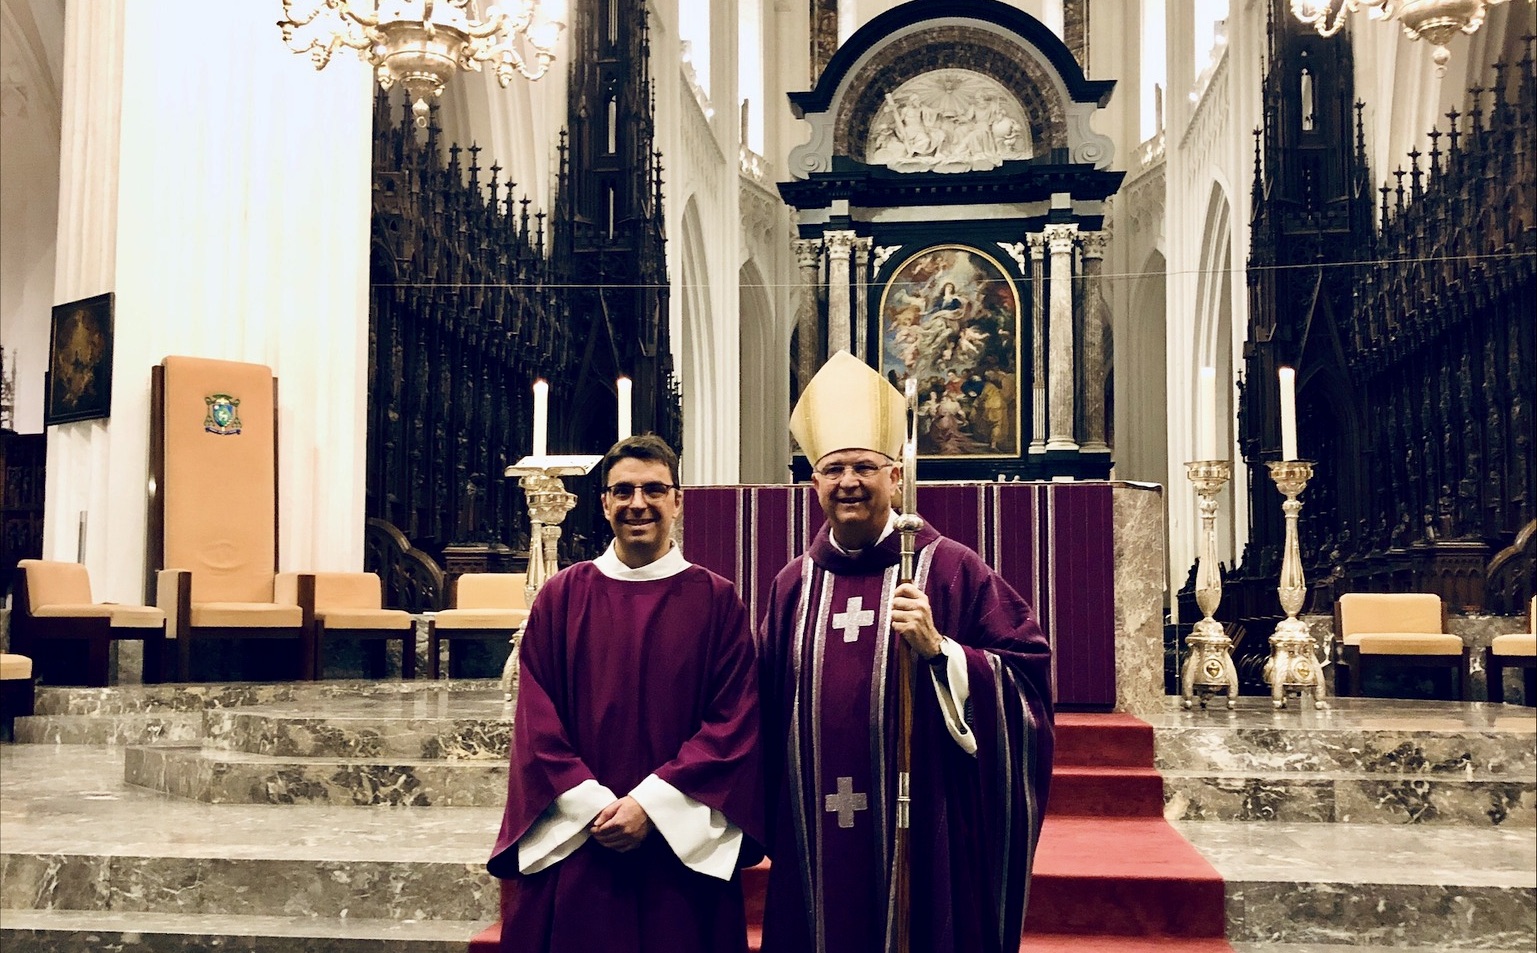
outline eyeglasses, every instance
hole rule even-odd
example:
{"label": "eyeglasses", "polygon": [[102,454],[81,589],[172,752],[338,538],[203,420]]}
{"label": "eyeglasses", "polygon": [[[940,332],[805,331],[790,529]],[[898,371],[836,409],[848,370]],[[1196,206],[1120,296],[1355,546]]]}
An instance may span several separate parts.
{"label": "eyeglasses", "polygon": [[623,482],[610,485],[604,488],[607,495],[616,502],[629,502],[638,489],[647,502],[658,502],[665,498],[669,491],[677,488],[678,485],[658,482],[650,482],[642,484],[635,484],[627,482]]}
{"label": "eyeglasses", "polygon": [[851,465],[839,463],[832,463],[815,469],[816,473],[822,477],[834,481],[841,480],[846,473],[851,472],[861,481],[868,481],[880,472],[895,465],[895,463],[877,464],[866,462],[859,462]]}

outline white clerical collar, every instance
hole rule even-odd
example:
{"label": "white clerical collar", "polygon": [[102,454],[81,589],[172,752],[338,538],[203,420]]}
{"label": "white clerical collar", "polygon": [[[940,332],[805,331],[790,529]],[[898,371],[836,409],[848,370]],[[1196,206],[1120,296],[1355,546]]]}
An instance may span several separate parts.
{"label": "white clerical collar", "polygon": [[[896,511],[893,509],[888,511],[888,519],[884,528],[874,545],[878,545],[894,531],[897,519]],[[829,539],[833,546],[841,553],[847,556],[857,556],[864,549],[846,549],[838,543],[835,536],[829,531]]]}
{"label": "white clerical collar", "polygon": [[691,565],[683,556],[678,545],[671,545],[667,553],[651,563],[638,568],[632,568],[624,564],[617,555],[612,541],[607,550],[592,562],[608,578],[624,581],[647,581],[668,578],[684,571]]}

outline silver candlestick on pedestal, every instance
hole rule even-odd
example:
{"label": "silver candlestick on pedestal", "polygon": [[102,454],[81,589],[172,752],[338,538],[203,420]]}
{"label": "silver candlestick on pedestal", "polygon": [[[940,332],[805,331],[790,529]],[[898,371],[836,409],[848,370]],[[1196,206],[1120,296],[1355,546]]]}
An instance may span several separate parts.
{"label": "silver candlestick on pedestal", "polygon": [[[576,505],[577,497],[565,489],[562,477],[585,475],[601,460],[601,456],[578,455],[556,456],[545,455],[541,457],[529,456],[506,468],[504,476],[519,477],[524,492],[531,524],[529,554],[525,582],[526,604],[531,607],[541,586],[558,571],[558,542],[564,517]],[[511,651],[504,667],[501,681],[505,701],[511,703],[515,698],[519,675],[519,650],[527,621],[515,631],[511,641]]]}
{"label": "silver candlestick on pedestal", "polygon": [[1197,604],[1204,614],[1187,640],[1187,655],[1181,678],[1182,707],[1189,710],[1198,695],[1202,709],[1206,707],[1208,696],[1223,688],[1227,689],[1227,708],[1235,708],[1239,689],[1237,672],[1231,657],[1231,641],[1213,615],[1221,601],[1222,582],[1216,554],[1216,533],[1217,495],[1230,477],[1230,462],[1225,460],[1187,461],[1187,476],[1194,485],[1199,498],[1199,512],[1202,526],[1195,587]]}
{"label": "silver candlestick on pedestal", "polygon": [[1268,462],[1270,474],[1278,489],[1286,498],[1282,505],[1285,521],[1284,550],[1278,588],[1279,601],[1286,617],[1278,624],[1270,640],[1271,656],[1264,669],[1264,677],[1271,686],[1272,704],[1277,709],[1285,708],[1288,694],[1312,695],[1315,709],[1327,708],[1324,698],[1326,687],[1317,647],[1306,624],[1297,618],[1306,594],[1305,578],[1300,556],[1298,533],[1299,514],[1303,504],[1296,499],[1312,476],[1312,463],[1304,461],[1285,460]]}

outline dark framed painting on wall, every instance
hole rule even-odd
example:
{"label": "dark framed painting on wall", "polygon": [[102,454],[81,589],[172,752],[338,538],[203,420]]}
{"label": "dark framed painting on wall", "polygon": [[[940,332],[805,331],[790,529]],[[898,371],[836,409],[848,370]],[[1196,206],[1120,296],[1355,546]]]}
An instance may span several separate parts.
{"label": "dark framed painting on wall", "polygon": [[926,248],[900,263],[882,289],[879,310],[881,372],[901,391],[909,377],[916,378],[918,398],[918,448],[920,456],[943,458],[1014,458],[1021,454],[1020,345],[1020,298],[1014,281],[995,258],[972,246],[946,244]]}
{"label": "dark framed painting on wall", "polygon": [[108,293],[55,306],[52,310],[49,361],[45,391],[44,424],[51,425],[110,416],[112,365],[113,296]]}

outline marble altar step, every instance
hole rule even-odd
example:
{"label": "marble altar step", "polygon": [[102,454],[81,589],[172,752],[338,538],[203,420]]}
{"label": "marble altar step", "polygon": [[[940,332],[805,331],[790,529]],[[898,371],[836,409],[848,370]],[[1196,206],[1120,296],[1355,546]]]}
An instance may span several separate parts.
{"label": "marble altar step", "polygon": [[1164,814],[1171,819],[1228,821],[1399,824],[1440,826],[1485,825],[1530,830],[1537,826],[1537,710],[1516,706],[1333,698],[1330,710],[1270,710],[1263,699],[1242,711],[1170,712],[1145,716],[1155,727],[1158,768],[1163,777]]}
{"label": "marble altar step", "polygon": [[6,911],[0,933],[5,949],[17,953],[69,953],[110,950],[126,953],[188,953],[215,949],[224,953],[377,953],[382,949],[408,951],[412,953],[464,953],[465,938],[483,925],[473,921],[431,920],[398,920],[209,914],[171,914],[59,910]]}
{"label": "marble altar step", "polygon": [[[482,866],[500,820],[500,793],[482,807],[404,800],[405,806],[361,806],[316,798],[307,803],[207,803],[125,782],[130,757],[167,764],[184,754],[237,775],[248,766],[345,764],[398,765],[445,772],[444,786],[500,767],[492,727],[502,724],[494,681],[406,685],[400,682],[44,690],[37,719],[96,719],[108,725],[158,713],[186,713],[217,730],[200,745],[145,746],[139,755],[114,745],[20,744],[0,746],[0,948],[7,950],[184,950],[216,948],[227,951],[315,950],[324,953],[383,948],[436,953],[447,948],[435,931],[458,932],[457,951],[496,917],[497,885]],[[1537,944],[1537,837],[1508,823],[1435,823],[1421,813],[1392,822],[1178,820],[1175,825],[1225,877],[1228,938],[1240,953],[1308,953],[1532,950]],[[1201,777],[1292,775],[1336,771],[1348,751],[1406,751],[1350,770],[1392,778],[1448,780],[1471,767],[1477,780],[1527,776],[1537,717],[1528,709],[1486,710],[1488,706],[1346,705],[1323,712],[1171,712],[1152,716],[1160,764]],[[333,777],[336,792],[390,788],[366,770]],[[1207,752],[1191,766],[1170,764],[1180,749]],[[399,923],[401,938],[383,943],[373,932]],[[1231,752],[1253,751],[1250,766],[1221,760]],[[262,917],[287,922],[282,934]]]}
{"label": "marble altar step", "polygon": [[130,746],[126,752],[124,778],[129,784],[212,804],[292,804],[389,805],[409,807],[471,807],[502,808],[507,794],[507,767],[500,759],[458,762],[424,759],[307,758],[254,754],[202,746]]}

